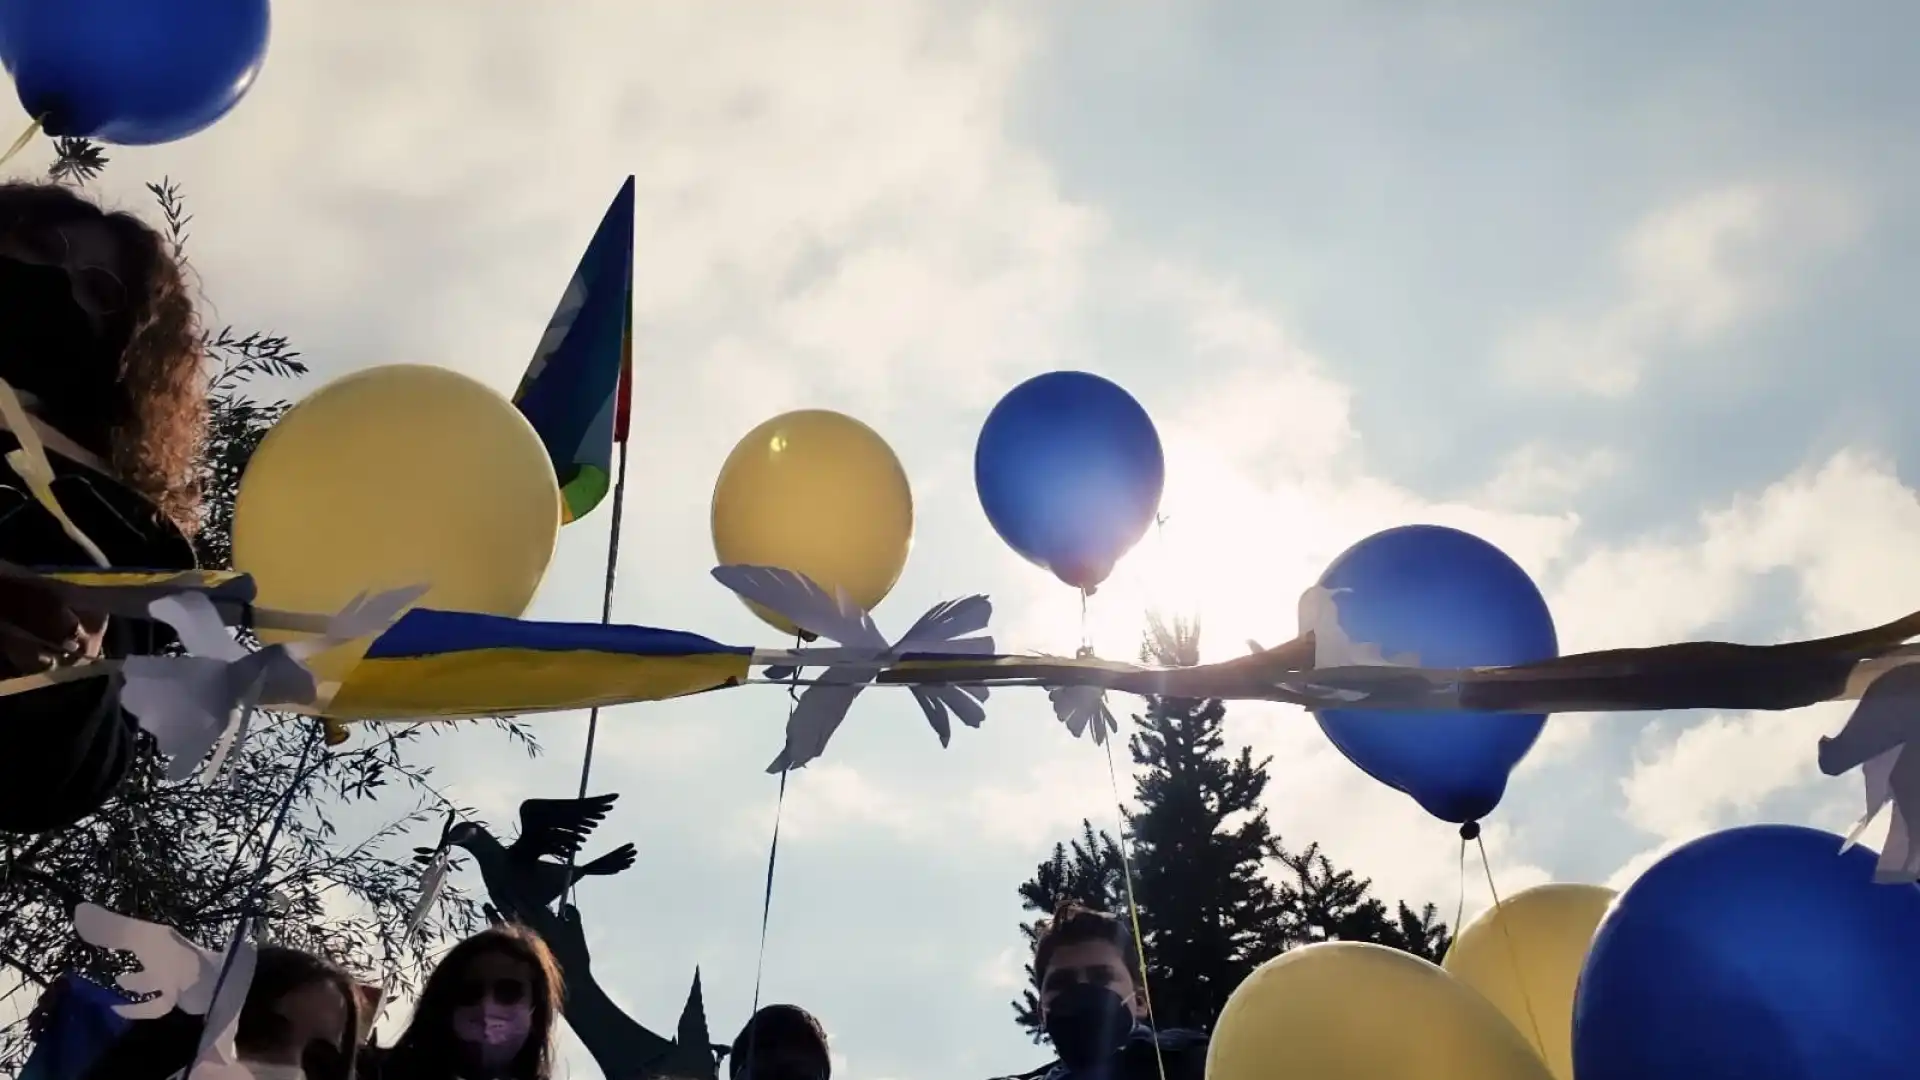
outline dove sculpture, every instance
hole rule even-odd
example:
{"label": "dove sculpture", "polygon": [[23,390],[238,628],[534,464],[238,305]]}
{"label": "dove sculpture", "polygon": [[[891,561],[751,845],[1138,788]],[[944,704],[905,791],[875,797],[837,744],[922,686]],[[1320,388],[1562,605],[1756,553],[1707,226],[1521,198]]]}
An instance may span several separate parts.
{"label": "dove sculpture", "polygon": [[[989,656],[993,651],[993,638],[984,635],[993,610],[987,597],[979,595],[935,605],[896,642],[890,644],[867,613],[841,592],[830,594],[803,574],[778,568],[734,565],[713,569],[714,578],[744,600],[778,614],[801,629],[838,645],[840,649],[798,650],[792,656],[826,663],[826,668],[798,698],[788,722],[785,746],[766,771],[775,774],[799,768],[820,757],[858,696],[873,683],[881,669],[915,652]],[[913,696],[944,747],[951,743],[951,718],[976,729],[984,722],[987,688],[973,685],[927,685],[913,687]]]}
{"label": "dove sculpture", "polygon": [[504,845],[479,822],[450,822],[437,848],[417,850],[417,860],[424,865],[423,899],[430,889],[436,893],[445,874],[444,854],[450,847],[459,847],[474,855],[492,903],[507,918],[522,917],[529,907],[547,908],[583,877],[615,875],[632,867],[637,859],[635,846],[627,843],[583,865],[572,865],[588,835],[604,819],[619,796],[611,794],[581,799],[536,799],[523,801],[520,808],[521,832],[511,845]]}

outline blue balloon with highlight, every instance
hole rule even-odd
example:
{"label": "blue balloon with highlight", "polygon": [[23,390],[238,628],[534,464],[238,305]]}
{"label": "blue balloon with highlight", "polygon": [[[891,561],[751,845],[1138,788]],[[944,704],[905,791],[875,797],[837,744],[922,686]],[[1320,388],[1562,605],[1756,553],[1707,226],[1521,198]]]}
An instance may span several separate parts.
{"label": "blue balloon with highlight", "polygon": [[[1468,533],[1440,526],[1416,525],[1387,530],[1362,540],[1336,559],[1319,581],[1333,592],[1341,628],[1352,641],[1377,645],[1387,657],[1412,655],[1421,666],[1443,668],[1514,665],[1552,659],[1558,655],[1557,635],[1546,602],[1526,572],[1498,548]],[[1476,822],[1491,812],[1503,798],[1510,773],[1536,742],[1545,722],[1544,714],[1382,711],[1327,709],[1315,712],[1320,727],[1343,754],[1374,778],[1413,797],[1429,814],[1454,823]]]}
{"label": "blue balloon with highlight", "polygon": [[1573,1020],[1573,1060],[1578,1080],[1892,1080],[1920,1075],[1920,893],[1911,883],[1875,884],[1875,855],[1859,847],[1842,853],[1842,838],[1822,831],[1786,825],[1757,825],[1710,834],[1667,853],[1619,896],[1596,934],[1579,981]]}
{"label": "blue balloon with highlight", "polygon": [[199,132],[225,116],[250,89],[266,55],[270,21],[268,0],[0,0],[0,59],[13,79],[23,108],[53,135],[91,138],[122,145],[149,145],[174,141]]}
{"label": "blue balloon with highlight", "polygon": [[976,488],[989,522],[1012,549],[1069,585],[1090,592],[1106,580],[1120,559],[1140,541],[1157,518],[1165,477],[1163,450],[1151,417],[1129,393],[1107,379],[1081,372],[1053,372],[1030,379],[1007,394],[993,409],[980,432],[975,455]]}

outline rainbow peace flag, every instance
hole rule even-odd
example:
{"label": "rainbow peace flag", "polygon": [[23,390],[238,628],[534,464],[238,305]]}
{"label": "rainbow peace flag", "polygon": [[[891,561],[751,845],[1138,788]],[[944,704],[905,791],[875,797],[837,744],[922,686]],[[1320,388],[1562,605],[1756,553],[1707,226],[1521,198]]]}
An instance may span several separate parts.
{"label": "rainbow peace flag", "polygon": [[613,446],[627,440],[630,403],[635,182],[630,175],[609,208],[564,293],[513,399],[539,434],[552,459],[563,497],[563,521],[570,523],[584,517],[606,496],[613,482]]}

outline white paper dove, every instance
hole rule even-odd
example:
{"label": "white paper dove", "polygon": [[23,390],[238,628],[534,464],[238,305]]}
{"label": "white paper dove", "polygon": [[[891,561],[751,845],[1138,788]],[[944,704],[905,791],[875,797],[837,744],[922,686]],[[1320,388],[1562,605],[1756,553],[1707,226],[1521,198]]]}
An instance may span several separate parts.
{"label": "white paper dove", "polygon": [[[890,644],[866,612],[841,593],[831,594],[800,573],[769,567],[725,566],[714,569],[713,577],[743,599],[777,613],[801,629],[839,645],[840,649],[797,652],[794,657],[815,656],[829,665],[799,697],[789,718],[785,747],[766,770],[771,774],[802,767],[820,756],[857,697],[884,667],[917,650],[985,656],[993,651],[993,638],[982,635],[991,619],[991,603],[984,595],[943,603],[930,610],[896,642]],[[951,718],[976,729],[985,719],[986,687],[939,686],[913,688],[913,695],[944,747],[951,741]]]}
{"label": "white paper dove", "polygon": [[451,852],[444,843],[434,854],[421,878],[420,895],[408,919],[403,937],[410,940],[424,923],[430,911],[442,892],[449,869]]}
{"label": "white paper dove", "polygon": [[78,937],[100,948],[133,953],[141,967],[116,979],[122,990],[151,998],[113,1007],[121,1016],[134,1020],[159,1018],[174,1010],[207,1017],[199,1053],[189,1075],[194,1080],[215,1080],[237,1064],[234,1040],[240,1014],[254,974],[257,953],[252,942],[237,934],[226,953],[204,949],[169,927],[123,916],[92,904],[80,904],[72,917]]}
{"label": "white paper dove", "polygon": [[1049,697],[1057,718],[1076,739],[1090,733],[1094,745],[1103,745],[1110,736],[1118,731],[1118,723],[1106,703],[1106,694],[1102,688],[1091,686],[1062,686],[1049,689]]}
{"label": "white paper dove", "polygon": [[1419,666],[1419,656],[1410,653],[1386,657],[1378,644],[1354,641],[1341,625],[1337,597],[1351,589],[1330,589],[1316,585],[1302,593],[1298,607],[1299,630],[1302,635],[1313,633],[1315,647],[1314,668],[1320,669],[1367,666]]}
{"label": "white paper dove", "polygon": [[1920,880],[1920,852],[1914,846],[1913,817],[1920,814],[1920,752],[1910,748],[1920,741],[1920,665],[1910,664],[1893,668],[1868,686],[1851,716],[1838,734],[1820,739],[1818,755],[1821,772],[1836,777],[1856,767],[1863,771],[1867,811],[1847,836],[1848,848],[1883,809],[1891,805],[1892,820],[1875,872],[1875,880],[1882,883],[1913,883]]}
{"label": "white paper dove", "polygon": [[186,780],[199,770],[203,781],[215,776],[257,705],[308,705],[316,700],[320,688],[305,663],[320,652],[385,629],[427,591],[423,585],[358,598],[329,620],[326,631],[316,637],[249,651],[232,636],[211,600],[199,593],[180,593],[153,600],[149,614],[174,629],[188,656],[130,657],[125,661],[122,703],[171,759],[167,775],[170,781]]}

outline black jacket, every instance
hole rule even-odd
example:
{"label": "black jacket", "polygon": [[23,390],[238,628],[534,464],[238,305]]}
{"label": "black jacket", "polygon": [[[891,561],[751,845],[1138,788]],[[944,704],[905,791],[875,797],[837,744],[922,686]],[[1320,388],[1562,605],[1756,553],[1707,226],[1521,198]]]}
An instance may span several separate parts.
{"label": "black jacket", "polygon": [[[30,834],[64,828],[93,813],[117,790],[133,764],[138,730],[119,705],[117,679],[106,675],[0,698],[0,831]],[[53,458],[55,495],[74,523],[98,545],[116,568],[189,570],[195,566],[194,550],[183,534],[140,496],[99,473]],[[92,563],[5,463],[0,461],[0,558],[19,565],[47,569],[91,567]],[[153,623],[118,618],[109,624],[106,648],[109,657],[142,654],[155,650],[163,639]],[[18,447],[12,434],[0,430],[0,454]]]}
{"label": "black jacket", "polygon": [[[1170,1029],[1155,1036],[1151,1029],[1139,1027],[1118,1056],[1102,1068],[1069,1072],[1057,1061],[1028,1072],[999,1080],[1160,1080],[1162,1061],[1165,1069],[1165,1080],[1203,1080],[1209,1036],[1201,1032],[1182,1029]],[[1155,1050],[1156,1041],[1158,1045],[1158,1062]]]}

